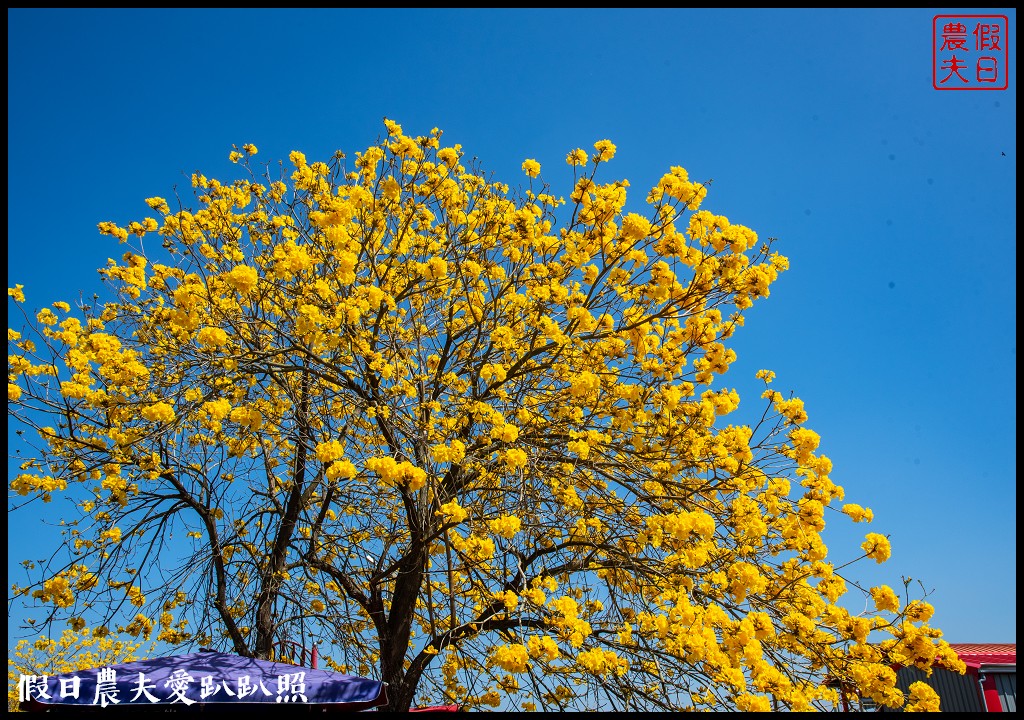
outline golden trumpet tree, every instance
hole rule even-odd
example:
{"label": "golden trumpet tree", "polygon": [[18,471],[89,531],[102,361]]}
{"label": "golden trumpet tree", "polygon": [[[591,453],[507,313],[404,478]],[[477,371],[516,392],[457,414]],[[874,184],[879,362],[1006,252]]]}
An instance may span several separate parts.
{"label": "golden trumpet tree", "polygon": [[[464,164],[461,146],[443,146],[439,129],[415,138],[385,119],[387,136],[363,152],[314,163],[293,151],[288,170],[257,165],[252,144],[230,153],[241,172],[231,183],[192,175],[196,206],[149,197],[153,218],[98,227],[130,248],[100,271],[113,294],[107,303],[27,310],[21,330],[9,329],[9,418],[35,438],[10,486],[17,498],[71,497],[78,509],[66,522],[64,551],[13,589],[48,608],[47,619],[108,625],[173,644],[216,644],[243,655],[267,657],[281,641],[322,644],[334,668],[384,679],[395,711],[419,702],[534,709],[811,708],[838,702],[825,676],[889,706],[916,705],[897,689],[890,663],[956,663],[923,602],[874,587],[872,610],[854,616],[839,603],[854,584],[829,558],[821,534],[830,508],[869,522],[871,511],[842,501],[800,400],[772,390],[769,370],[755,423],[734,422],[739,394],[721,382],[736,354],[725,344],[788,263],[752,230],[701,208],[707,189],[675,166],[646,194],[646,212],[626,212],[628,181],[598,181],[616,147],[606,139],[567,155],[574,179],[566,200],[541,183],[539,162],[525,160],[526,187],[515,190]],[[886,560],[890,551],[885,535],[871,533],[860,559]],[[8,290],[24,309],[23,287]]]}

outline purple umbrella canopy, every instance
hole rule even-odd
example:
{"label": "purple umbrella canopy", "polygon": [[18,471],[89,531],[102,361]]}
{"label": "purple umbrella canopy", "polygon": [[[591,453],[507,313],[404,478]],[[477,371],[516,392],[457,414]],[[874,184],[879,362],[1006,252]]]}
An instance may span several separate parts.
{"label": "purple umbrella canopy", "polygon": [[182,710],[214,705],[227,709],[228,705],[272,704],[305,705],[348,711],[381,706],[387,704],[386,685],[382,682],[335,672],[249,658],[234,654],[203,650],[196,653],[137,661],[78,671],[72,674],[49,676],[20,676],[19,688],[24,708],[43,710],[60,707],[83,709],[90,707],[109,709],[113,708],[151,706],[165,710],[172,706]]}

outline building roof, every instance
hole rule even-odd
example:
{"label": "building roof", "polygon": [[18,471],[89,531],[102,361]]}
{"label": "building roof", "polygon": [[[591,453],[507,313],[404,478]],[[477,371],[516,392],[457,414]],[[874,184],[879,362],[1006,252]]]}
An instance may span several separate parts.
{"label": "building roof", "polygon": [[982,665],[999,664],[1016,664],[1016,643],[949,643],[961,660],[970,667],[978,668]]}

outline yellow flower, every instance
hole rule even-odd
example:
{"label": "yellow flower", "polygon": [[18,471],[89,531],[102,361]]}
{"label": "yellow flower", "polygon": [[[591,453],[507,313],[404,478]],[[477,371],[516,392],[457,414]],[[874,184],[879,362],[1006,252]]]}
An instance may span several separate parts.
{"label": "yellow flower", "polygon": [[146,407],[141,410],[142,417],[153,422],[158,422],[169,423],[175,419],[175,413],[172,405],[165,402],[159,402]]}
{"label": "yellow flower", "polygon": [[934,607],[929,603],[919,600],[914,600],[907,605],[905,613],[908,620],[915,622],[926,622],[931,618],[934,613]]}
{"label": "yellow flower", "polygon": [[459,152],[453,148],[443,148],[437,152],[438,159],[445,163],[447,166],[452,167],[458,162]]}
{"label": "yellow flower", "polygon": [[595,142],[594,146],[596,152],[592,159],[596,162],[608,161],[614,157],[616,150],[616,146],[609,140],[606,139]]}
{"label": "yellow flower", "polygon": [[544,592],[538,588],[532,588],[522,592],[520,595],[536,605],[543,605],[546,601],[546,596]]}
{"label": "yellow flower", "polygon": [[243,295],[249,295],[256,286],[258,281],[258,273],[254,268],[244,265],[237,265],[226,275],[225,279],[230,286]]}
{"label": "yellow flower", "polygon": [[400,200],[401,194],[401,186],[393,177],[389,177],[384,180],[381,191],[383,196],[393,202]]}
{"label": "yellow flower", "polygon": [[353,478],[359,473],[353,463],[345,459],[333,461],[327,468],[326,474],[329,479],[336,479],[340,478],[349,479]]}
{"label": "yellow flower", "polygon": [[499,693],[493,690],[490,690],[480,697],[480,702],[491,707],[499,707],[501,703],[501,697]]}
{"label": "yellow flower", "polygon": [[126,592],[131,603],[137,607],[142,607],[145,603],[145,597],[139,587],[135,586],[130,586]]}
{"label": "yellow flower", "polygon": [[508,644],[497,647],[491,657],[492,662],[508,672],[517,673],[524,673],[529,667],[529,655],[526,646],[519,644]]}
{"label": "yellow flower", "polygon": [[559,658],[560,652],[557,643],[549,636],[545,635],[543,636],[531,636],[528,641],[528,648],[530,656],[536,658],[542,657],[546,660],[553,660]]}
{"label": "yellow flower", "polygon": [[780,395],[776,401],[775,406],[779,413],[786,417],[789,422],[796,424],[800,424],[806,421],[808,416],[805,411],[803,402],[798,398],[787,400],[782,399]]}
{"label": "yellow flower", "polygon": [[223,420],[231,411],[231,404],[226,398],[221,398],[216,400],[205,402],[202,409],[211,417],[215,420]]}
{"label": "yellow flower", "polygon": [[130,624],[124,627],[123,631],[135,637],[141,634],[148,639],[152,630],[153,624],[149,618],[141,614],[137,614]]}
{"label": "yellow flower", "polygon": [[344,446],[338,440],[333,440],[320,443],[316,446],[316,455],[318,460],[325,463],[344,458],[345,452]]}
{"label": "yellow flower", "polygon": [[527,465],[528,457],[525,451],[517,448],[513,448],[505,452],[504,457],[506,464],[511,471]]}
{"label": "yellow flower", "polygon": [[438,463],[451,462],[460,462],[465,456],[465,444],[458,440],[453,440],[450,445],[439,444],[434,446],[431,451],[433,460]]}
{"label": "yellow flower", "polygon": [[908,712],[940,712],[940,698],[936,691],[926,683],[921,681],[913,682],[909,687],[910,693],[907,706],[903,709]]}
{"label": "yellow flower", "polygon": [[127,230],[118,226],[114,223],[110,221],[99,222],[97,226],[101,234],[117,237],[121,242],[125,242],[127,239],[129,234]]}
{"label": "yellow flower", "polygon": [[456,523],[460,523],[468,517],[468,513],[465,509],[461,507],[457,500],[453,500],[441,506],[435,514],[442,516],[446,522],[451,521]]}
{"label": "yellow flower", "polygon": [[514,610],[518,605],[518,596],[512,591],[505,591],[502,593],[498,593],[494,598],[501,600],[505,606],[507,610]]}
{"label": "yellow flower", "polygon": [[239,407],[232,410],[228,416],[231,421],[243,426],[247,426],[253,430],[257,430],[262,426],[263,420],[262,414],[256,408]]}
{"label": "yellow flower", "polygon": [[13,297],[16,302],[25,302],[25,296],[23,292],[23,285],[17,283],[14,288],[8,288],[8,293],[9,297]]}
{"label": "yellow flower", "polygon": [[448,273],[448,263],[442,258],[436,256],[429,259],[424,270],[424,275],[430,279],[437,279],[446,277]]}
{"label": "yellow flower", "polygon": [[566,159],[567,164],[574,166],[579,166],[584,165],[587,161],[587,153],[582,149],[578,148],[567,154]]}
{"label": "yellow flower", "polygon": [[199,332],[197,336],[197,341],[200,346],[211,348],[220,347],[227,344],[227,332],[220,328],[210,327],[204,327]]}
{"label": "yellow flower", "polygon": [[510,539],[521,530],[521,519],[513,515],[503,515],[487,522],[491,532],[507,539]]}
{"label": "yellow flower", "polygon": [[651,223],[644,217],[636,213],[629,213],[622,219],[622,233],[623,239],[632,242],[642,239],[648,235],[651,229]]}
{"label": "yellow flower", "polygon": [[522,164],[522,169],[528,177],[535,178],[539,175],[541,167],[537,161],[533,159],[527,159]]}
{"label": "yellow flower", "polygon": [[169,206],[166,200],[160,197],[152,197],[145,200],[146,204],[152,209],[161,213],[166,214],[170,212]]}
{"label": "yellow flower", "polygon": [[58,607],[64,608],[69,607],[74,603],[74,596],[70,588],[67,578],[59,575],[51,579],[44,581],[42,590],[36,590],[31,594],[43,602],[52,602]]}
{"label": "yellow flower", "polygon": [[891,547],[889,541],[885,536],[875,533],[870,533],[865,536],[866,540],[861,546],[869,557],[875,559],[878,564],[884,562],[891,556]]}
{"label": "yellow flower", "polygon": [[516,425],[507,424],[492,428],[490,435],[493,439],[500,440],[504,442],[513,442],[519,437],[519,429]]}
{"label": "yellow flower", "polygon": [[860,521],[871,522],[873,519],[873,514],[871,510],[856,504],[846,504],[842,506],[842,512],[846,514],[852,518],[854,522],[862,522]]}
{"label": "yellow flower", "polygon": [[578,654],[577,661],[584,669],[593,674],[602,676],[611,671],[619,675],[623,674],[627,667],[625,661],[619,658],[616,653],[612,651],[596,648]]}
{"label": "yellow flower", "polygon": [[772,707],[768,698],[763,696],[747,694],[744,694],[737,697],[736,703],[739,710],[746,712],[772,712]]}

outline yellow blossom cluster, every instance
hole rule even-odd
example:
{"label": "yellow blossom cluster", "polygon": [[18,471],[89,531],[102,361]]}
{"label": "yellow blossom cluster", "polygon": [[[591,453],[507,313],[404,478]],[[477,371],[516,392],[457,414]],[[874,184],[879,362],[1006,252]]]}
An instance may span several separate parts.
{"label": "yellow blossom cluster", "polygon": [[505,515],[488,521],[488,525],[492,533],[500,536],[506,539],[511,539],[519,532],[522,526],[521,519],[513,515]]}
{"label": "yellow blossom cluster", "polygon": [[558,659],[560,655],[558,645],[554,639],[547,635],[529,637],[528,643],[529,655],[534,658],[549,661]]}
{"label": "yellow blossom cluster", "polygon": [[887,537],[876,533],[867,533],[865,542],[861,546],[864,550],[867,556],[873,559],[878,563],[886,561],[891,555],[891,547]]}
{"label": "yellow blossom cluster", "polygon": [[529,655],[526,647],[521,644],[513,644],[511,645],[503,645],[496,648],[491,656],[492,662],[508,672],[515,673],[521,673],[526,672],[529,666]]}
{"label": "yellow blossom cluster", "polygon": [[446,520],[457,524],[460,523],[468,517],[468,513],[465,509],[461,507],[457,500],[453,500],[445,504],[441,505],[437,512]]}
{"label": "yellow blossom cluster", "polygon": [[367,459],[365,465],[367,469],[378,474],[383,481],[406,487],[410,491],[419,490],[425,483],[427,474],[424,470],[413,465],[408,461],[397,461],[391,457],[376,457]]}
{"label": "yellow blossom cluster", "polygon": [[596,675],[604,675],[610,672],[620,676],[625,674],[628,670],[628,663],[625,659],[621,658],[613,651],[596,648],[581,652],[576,657],[577,662],[587,671]]}

